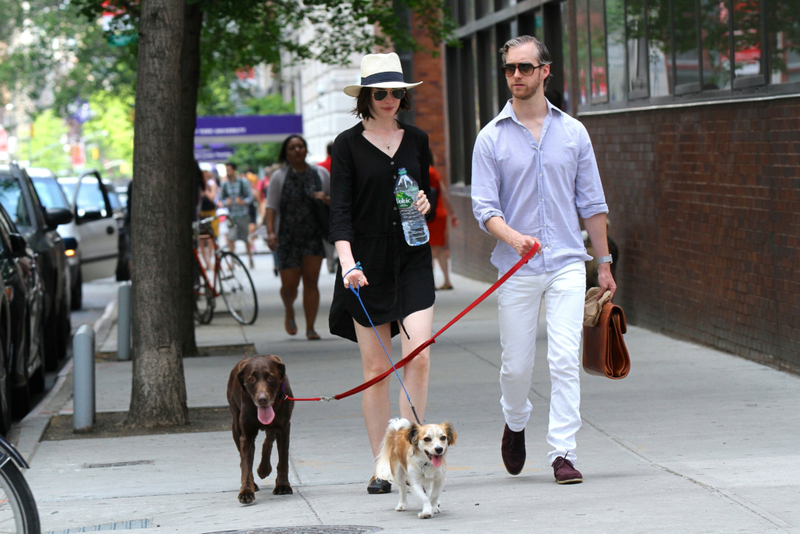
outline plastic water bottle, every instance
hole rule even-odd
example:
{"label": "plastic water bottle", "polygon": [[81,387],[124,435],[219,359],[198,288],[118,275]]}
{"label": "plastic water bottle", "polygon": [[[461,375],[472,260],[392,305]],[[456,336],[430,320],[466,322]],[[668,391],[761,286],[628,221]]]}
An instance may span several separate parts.
{"label": "plastic water bottle", "polygon": [[408,174],[405,168],[398,169],[398,178],[394,191],[395,197],[400,213],[405,238],[408,244],[412,246],[417,246],[425,244],[429,241],[429,230],[424,216],[413,203],[417,200],[419,189],[418,183]]}

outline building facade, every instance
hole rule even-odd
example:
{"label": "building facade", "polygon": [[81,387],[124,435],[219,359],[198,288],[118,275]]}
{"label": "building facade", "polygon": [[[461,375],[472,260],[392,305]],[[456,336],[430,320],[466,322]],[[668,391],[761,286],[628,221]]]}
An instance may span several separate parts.
{"label": "building facade", "polygon": [[497,114],[509,97],[498,50],[509,38],[528,33],[543,39],[553,55],[552,76],[546,94],[551,101],[583,122],[591,135],[610,210],[610,234],[621,250],[616,272],[618,297],[631,323],[696,341],[778,367],[800,371],[800,54],[800,11],[795,0],[509,0],[451,0],[450,9],[458,24],[459,47],[447,47],[443,53],[446,162],[455,208],[462,224],[451,232],[453,271],[490,282],[498,276],[488,259],[495,241],[473,223],[470,198],[471,150],[477,132]]}

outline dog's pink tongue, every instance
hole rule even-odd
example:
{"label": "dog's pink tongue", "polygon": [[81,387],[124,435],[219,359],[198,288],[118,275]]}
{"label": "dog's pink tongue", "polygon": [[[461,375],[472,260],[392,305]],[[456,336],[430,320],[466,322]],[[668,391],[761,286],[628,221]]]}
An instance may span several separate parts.
{"label": "dog's pink tongue", "polygon": [[273,420],[275,416],[274,409],[270,406],[264,407],[259,405],[258,410],[258,418],[261,423],[266,425],[270,424]]}
{"label": "dog's pink tongue", "polygon": [[440,455],[435,455],[431,456],[431,463],[432,463],[434,467],[439,467],[442,465],[443,461],[443,457]]}

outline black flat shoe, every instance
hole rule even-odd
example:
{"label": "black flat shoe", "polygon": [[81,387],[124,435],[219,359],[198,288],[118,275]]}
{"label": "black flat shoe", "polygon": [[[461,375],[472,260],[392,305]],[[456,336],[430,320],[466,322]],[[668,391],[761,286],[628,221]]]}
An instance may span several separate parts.
{"label": "black flat shoe", "polygon": [[391,492],[391,483],[389,482],[373,476],[370,481],[367,490],[369,494],[383,494]]}

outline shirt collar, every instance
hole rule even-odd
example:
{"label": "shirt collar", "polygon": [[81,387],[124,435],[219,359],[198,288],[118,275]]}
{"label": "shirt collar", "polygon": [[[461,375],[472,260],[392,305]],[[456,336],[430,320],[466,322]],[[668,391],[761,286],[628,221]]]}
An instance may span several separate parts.
{"label": "shirt collar", "polygon": [[[498,115],[498,122],[504,119],[511,119],[515,122],[520,123],[513,109],[512,103],[512,99],[509,99],[502,110]],[[545,99],[548,107],[548,115],[556,113],[562,114],[564,112],[551,104],[548,99]]]}

